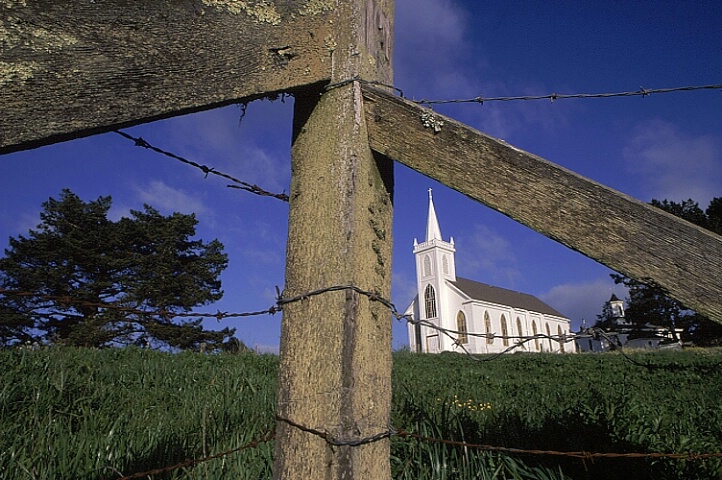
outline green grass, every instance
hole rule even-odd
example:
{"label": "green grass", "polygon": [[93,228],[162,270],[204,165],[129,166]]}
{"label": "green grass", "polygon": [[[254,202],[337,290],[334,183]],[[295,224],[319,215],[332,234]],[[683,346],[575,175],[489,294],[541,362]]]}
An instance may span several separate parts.
{"label": "green grass", "polygon": [[[461,355],[422,356],[410,354],[396,355],[394,367],[394,421],[410,429],[432,428],[432,436],[515,448],[566,451],[615,452],[722,452],[722,396],[721,351],[700,351],[639,353],[633,356],[638,361],[668,367],[651,370],[633,365],[617,354],[562,355],[542,354],[510,355],[488,363],[472,363]],[[576,460],[527,456],[522,460],[536,462],[548,467],[559,466],[573,478],[722,478],[722,466],[718,459],[702,462],[631,460],[596,460],[593,465]]]}
{"label": "green grass", "polygon": [[[278,358],[270,355],[227,355],[173,354],[131,348],[102,350],[56,349],[34,351],[15,349],[0,350],[0,479],[109,479],[237,448],[262,435],[273,424]],[[510,355],[491,362],[473,362],[461,354],[419,355],[402,352],[394,353],[392,425],[429,437],[526,449],[603,452],[722,452],[722,349],[633,354],[636,360],[667,367],[651,370],[630,364],[619,354],[569,355],[533,354]],[[597,459],[593,462],[544,456],[507,456],[409,438],[393,437],[391,461],[394,479],[576,478],[722,478],[722,463],[718,460],[697,461]],[[153,478],[216,479],[271,479],[273,441],[260,446]]]}
{"label": "green grass", "polygon": [[[0,473],[3,478],[54,479],[74,478],[81,479],[112,478],[180,462],[186,459],[231,449],[244,444],[266,427],[272,424],[275,392],[276,358],[271,356],[242,355],[204,356],[190,353],[175,355],[137,349],[97,350],[64,349],[34,352],[22,351],[4,351],[0,356],[1,380],[0,395]],[[193,469],[202,474],[209,468],[217,479],[222,472],[243,471],[246,479],[268,477],[272,446],[264,445]]]}

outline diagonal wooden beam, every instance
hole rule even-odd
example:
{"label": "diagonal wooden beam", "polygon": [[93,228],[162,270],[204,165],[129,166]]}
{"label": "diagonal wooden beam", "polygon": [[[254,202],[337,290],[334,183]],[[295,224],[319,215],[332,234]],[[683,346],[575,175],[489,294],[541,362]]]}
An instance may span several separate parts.
{"label": "diagonal wooden beam", "polygon": [[384,92],[364,86],[365,107],[371,148],[404,164],[619,272],[644,282],[654,282],[683,304],[722,324],[722,237],[529,153],[490,137],[456,121]]}
{"label": "diagonal wooden beam", "polygon": [[323,0],[310,1],[276,0],[272,2],[243,2],[232,0],[92,0],[79,2],[0,0],[0,154],[20,150],[171,116],[201,110],[328,80],[330,76],[330,14],[336,2]]}

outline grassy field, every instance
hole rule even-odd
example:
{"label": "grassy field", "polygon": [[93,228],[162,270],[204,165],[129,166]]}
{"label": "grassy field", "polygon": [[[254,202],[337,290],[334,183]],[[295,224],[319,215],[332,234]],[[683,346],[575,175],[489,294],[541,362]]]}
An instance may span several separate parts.
{"label": "grassy field", "polygon": [[[102,350],[60,349],[38,350],[0,350],[0,479],[110,479],[234,449],[262,435],[273,423],[278,358],[270,355],[228,355],[172,354],[131,348]],[[722,452],[722,350],[693,350],[632,354],[635,360],[661,367],[650,369],[634,365],[618,354],[569,355],[525,354],[509,355],[490,362],[478,362],[457,354],[421,355],[399,352],[394,355],[392,423],[396,428],[435,438],[516,448],[565,451],[699,453]],[[392,438],[392,471],[395,479],[572,478],[576,479],[627,478],[722,478],[721,459],[699,460],[631,459],[572,459],[543,455],[500,455],[408,437]],[[273,441],[223,457],[153,477],[158,478],[213,479],[271,479]]]}

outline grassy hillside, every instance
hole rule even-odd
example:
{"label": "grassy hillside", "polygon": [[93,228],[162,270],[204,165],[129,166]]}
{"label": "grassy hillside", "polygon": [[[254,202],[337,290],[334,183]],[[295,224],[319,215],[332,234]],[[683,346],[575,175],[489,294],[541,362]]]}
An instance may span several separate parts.
{"label": "grassy hillside", "polygon": [[[395,356],[394,381],[394,421],[412,430],[430,429],[430,436],[463,440],[467,442],[528,449],[600,452],[722,452],[722,351],[699,351],[639,353],[633,355],[635,361],[659,367],[650,369],[631,364],[618,354],[555,355],[551,354],[508,355],[491,362],[473,362],[461,355],[423,356],[408,354]],[[522,460],[562,466],[564,472],[573,478],[722,478],[722,465],[719,460],[696,462],[658,460],[602,459],[593,462],[545,456],[525,456]]]}
{"label": "grassy hillside", "polygon": [[[109,479],[234,449],[261,435],[273,422],[278,358],[268,355],[227,355],[171,354],[130,348],[119,350],[0,350],[0,479]],[[420,355],[400,352],[394,355],[394,396],[392,423],[396,428],[436,438],[527,449],[603,452],[722,452],[722,350],[697,351],[637,353],[634,360],[662,367],[649,369],[634,365],[619,355],[509,355],[490,362],[475,362],[460,354]],[[498,455],[406,437],[392,440],[392,465],[395,479],[525,478],[722,478],[721,460],[690,461],[610,459],[584,460],[532,455]],[[200,479],[241,478],[271,478],[272,441],[216,460],[154,477]]]}

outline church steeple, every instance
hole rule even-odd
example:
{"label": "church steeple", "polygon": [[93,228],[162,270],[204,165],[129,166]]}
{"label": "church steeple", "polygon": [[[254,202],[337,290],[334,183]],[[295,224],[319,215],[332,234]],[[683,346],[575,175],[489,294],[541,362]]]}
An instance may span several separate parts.
{"label": "church steeple", "polygon": [[431,189],[429,189],[428,212],[426,230],[426,236],[424,242],[419,243],[414,239],[414,253],[417,258],[417,278],[421,281],[430,277],[435,277],[435,282],[440,282],[445,279],[454,281],[456,278],[454,256],[455,250],[453,238],[448,242],[444,241],[441,234],[438,220],[436,214]]}
{"label": "church steeple", "polygon": [[[426,230],[426,236],[423,242],[419,243],[414,239],[414,253],[416,260],[416,269],[418,300],[418,318],[435,324],[448,329],[456,329],[455,316],[457,312],[449,301],[450,282],[456,281],[455,250],[453,239],[449,242],[443,240],[435,210],[431,189],[429,189],[428,198],[428,212]],[[446,349],[452,349],[453,338],[449,339],[436,336],[434,340],[426,344],[430,351],[438,351]],[[417,350],[421,348],[421,327],[417,324],[414,331]],[[435,346],[431,347],[432,342]]]}
{"label": "church steeple", "polygon": [[429,202],[427,223],[426,232],[426,237],[425,241],[428,242],[434,240],[442,240],[440,229],[436,215],[434,205],[433,203],[432,190],[430,187],[428,191],[429,197]]}

